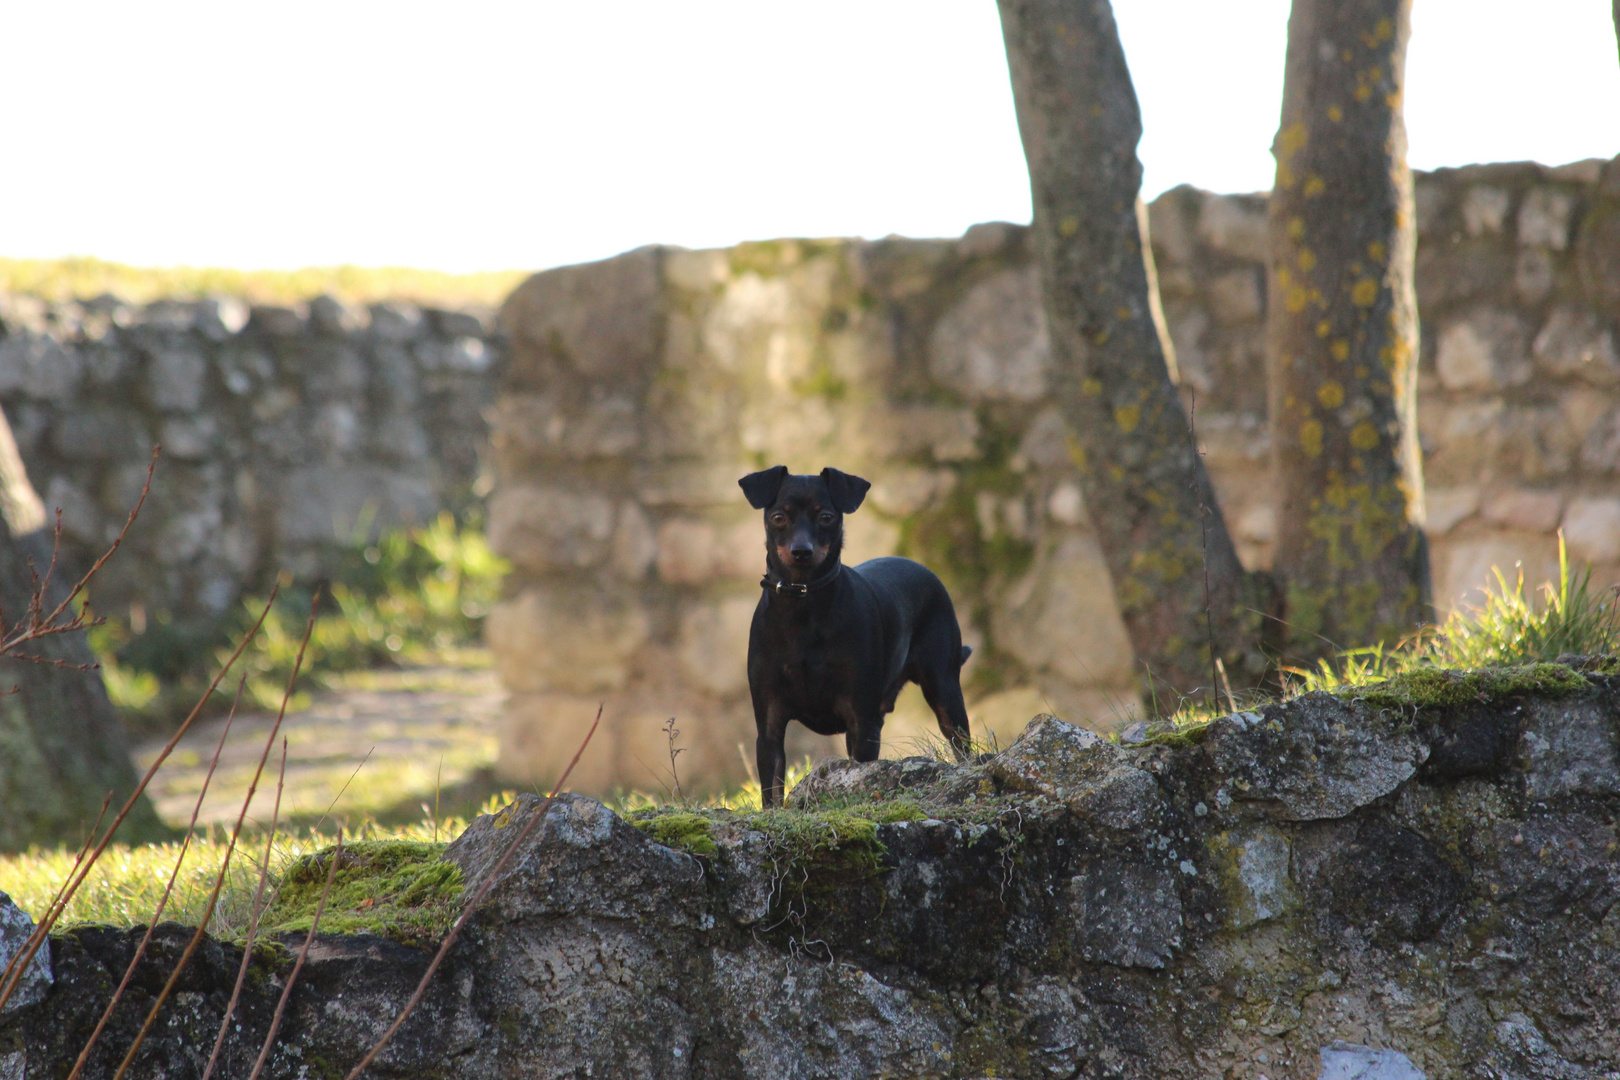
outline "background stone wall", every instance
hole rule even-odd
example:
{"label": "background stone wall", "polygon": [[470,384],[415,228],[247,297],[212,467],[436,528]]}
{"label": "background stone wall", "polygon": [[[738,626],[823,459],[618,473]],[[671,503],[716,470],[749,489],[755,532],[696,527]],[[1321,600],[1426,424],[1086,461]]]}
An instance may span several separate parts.
{"label": "background stone wall", "polygon": [[68,565],[82,568],[114,538],[139,495],[153,445],[163,446],[150,498],[125,546],[97,580],[93,598],[101,611],[122,613],[134,605],[185,620],[216,618],[246,593],[265,590],[283,567],[309,582],[326,573],[332,552],[366,520],[375,527],[430,520],[441,508],[464,509],[473,503],[499,347],[484,312],[423,310],[401,302],[356,309],[325,296],[298,308],[250,307],[233,299],[129,305],[110,297],[61,305],[13,294],[0,297],[0,399],[31,478],[49,510],[60,507]]}
{"label": "background stone wall", "polygon": [[[1050,358],[1025,229],[988,223],[953,241],[775,241],[710,252],[656,247],[536,275],[514,293],[501,314],[512,352],[494,412],[490,539],[516,565],[507,600],[490,616],[489,639],[512,697],[502,734],[502,770],[527,781],[556,775],[601,701],[606,722],[573,781],[582,791],[670,782],[664,720],[677,716],[685,784],[719,783],[742,776],[753,736],[743,663],[763,559],[761,523],[734,485],[742,473],[780,462],[801,473],[832,464],[875,482],[868,503],[848,520],[848,561],[899,552],[928,562],[949,584],[975,655],[963,671],[975,732],[1008,735],[1041,710],[1100,727],[1118,722],[1136,696],[1131,655],[1068,456],[1065,426],[1046,399]],[[1620,164],[1592,161],[1551,169],[1529,163],[1447,170],[1418,177],[1419,293],[1424,332],[1419,402],[1439,603],[1448,610],[1485,581],[1490,566],[1521,562],[1532,585],[1556,571],[1556,529],[1605,584],[1620,576],[1620,368],[1613,323],[1620,306]],[[1265,224],[1263,196],[1218,196],[1182,187],[1157,199],[1149,212],[1167,322],[1197,430],[1243,558],[1266,566],[1275,525],[1269,494],[1263,349]],[[911,687],[886,732],[886,752],[906,753],[934,724]],[[834,748],[799,729],[798,753]]]}

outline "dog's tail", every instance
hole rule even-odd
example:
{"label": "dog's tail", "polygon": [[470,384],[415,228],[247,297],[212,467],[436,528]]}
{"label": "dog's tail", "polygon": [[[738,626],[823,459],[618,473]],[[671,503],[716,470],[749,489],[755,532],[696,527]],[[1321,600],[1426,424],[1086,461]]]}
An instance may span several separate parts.
{"label": "dog's tail", "polygon": [[961,655],[959,665],[965,663],[972,653],[973,651],[971,647],[964,645],[961,649]]}

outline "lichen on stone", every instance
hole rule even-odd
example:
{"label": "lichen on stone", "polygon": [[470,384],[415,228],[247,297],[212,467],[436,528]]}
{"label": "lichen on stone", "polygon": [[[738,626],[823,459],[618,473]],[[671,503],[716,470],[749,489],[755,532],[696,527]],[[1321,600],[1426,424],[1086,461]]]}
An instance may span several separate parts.
{"label": "lichen on stone", "polygon": [[1539,663],[1462,671],[1422,666],[1399,673],[1382,682],[1362,687],[1346,688],[1337,692],[1342,697],[1358,699],[1381,708],[1447,708],[1487,702],[1506,697],[1533,694],[1550,697],[1567,697],[1588,689],[1590,685],[1580,673],[1562,663]]}

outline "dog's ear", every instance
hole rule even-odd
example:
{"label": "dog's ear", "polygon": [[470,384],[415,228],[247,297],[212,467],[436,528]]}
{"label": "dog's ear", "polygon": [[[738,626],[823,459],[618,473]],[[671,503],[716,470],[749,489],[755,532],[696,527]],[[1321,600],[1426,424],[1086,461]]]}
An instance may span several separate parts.
{"label": "dog's ear", "polygon": [[769,469],[753,473],[741,478],[738,482],[751,506],[756,509],[764,509],[774,503],[788,472],[787,466],[778,465]]}
{"label": "dog's ear", "polygon": [[871,485],[867,480],[851,474],[844,473],[834,468],[829,467],[822,470],[821,477],[827,486],[834,506],[840,513],[846,514],[851,513],[858,509]]}

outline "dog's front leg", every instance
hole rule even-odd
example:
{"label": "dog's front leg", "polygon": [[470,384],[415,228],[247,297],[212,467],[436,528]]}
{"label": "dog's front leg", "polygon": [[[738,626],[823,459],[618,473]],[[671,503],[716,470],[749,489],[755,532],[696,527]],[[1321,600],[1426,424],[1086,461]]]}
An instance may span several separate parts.
{"label": "dog's front leg", "polygon": [[756,715],[756,763],[762,791],[762,809],[781,805],[784,795],[786,764],[784,743],[786,726],[789,720],[779,701],[772,700],[766,704],[763,717]]}
{"label": "dog's front leg", "polygon": [[845,724],[846,755],[852,760],[859,762],[876,761],[880,755],[882,715],[881,710],[876,705],[863,709],[856,705],[852,699],[844,698],[836,703],[835,710]]}

